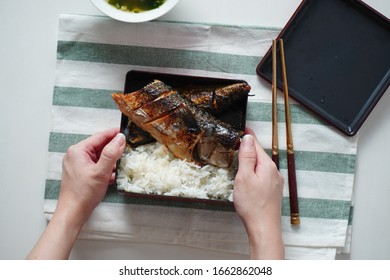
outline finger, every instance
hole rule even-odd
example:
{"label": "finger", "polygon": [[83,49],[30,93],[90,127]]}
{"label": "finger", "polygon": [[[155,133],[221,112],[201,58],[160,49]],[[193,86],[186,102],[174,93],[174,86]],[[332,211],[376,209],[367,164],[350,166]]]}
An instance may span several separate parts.
{"label": "finger", "polygon": [[257,155],[255,143],[255,138],[250,134],[246,134],[242,139],[239,150],[238,155],[239,165],[238,169],[238,173],[246,174],[250,174],[254,172],[257,162]]}
{"label": "finger", "polygon": [[110,185],[114,184],[115,182],[116,173],[114,171],[111,175],[110,179],[109,184]]}
{"label": "finger", "polygon": [[118,133],[103,149],[96,165],[96,166],[98,170],[99,174],[112,174],[115,165],[117,160],[119,159],[123,152],[126,144],[125,137],[122,133]]}
{"label": "finger", "polygon": [[245,134],[250,134],[254,136],[255,138],[256,136],[254,132],[251,128],[247,127],[245,129]]}
{"label": "finger", "polygon": [[102,150],[118,133],[119,132],[119,128],[111,128],[93,135],[82,141],[80,143],[98,152]]}
{"label": "finger", "polygon": [[258,139],[256,134],[255,133],[251,128],[247,127],[245,130],[246,133],[252,135],[254,137],[256,150],[258,155],[258,160],[260,160],[265,157],[269,157],[260,143]]}

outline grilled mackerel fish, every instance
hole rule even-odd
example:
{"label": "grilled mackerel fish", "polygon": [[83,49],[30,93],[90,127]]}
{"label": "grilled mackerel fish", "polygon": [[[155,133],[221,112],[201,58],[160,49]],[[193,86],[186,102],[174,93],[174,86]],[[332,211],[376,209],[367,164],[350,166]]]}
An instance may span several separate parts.
{"label": "grilled mackerel fish", "polygon": [[196,105],[177,91],[166,85],[162,82],[156,80],[143,88],[129,94],[115,93],[112,96],[122,113],[129,117],[131,121],[143,130],[151,134],[151,136],[164,145],[178,158],[201,165],[208,164],[214,165],[220,167],[229,167],[233,161],[234,151],[238,149],[240,138],[243,134],[243,131],[239,131],[228,124],[217,119],[207,112],[201,109]]}
{"label": "grilled mackerel fish", "polygon": [[241,82],[230,85],[224,86],[212,86],[190,85],[176,88],[180,94],[184,96],[190,100],[200,108],[215,116],[216,116],[225,111],[230,107],[247,96],[251,89],[251,87],[245,82]]}
{"label": "grilled mackerel fish", "polygon": [[[231,85],[187,85],[174,88],[182,95],[193,102],[198,107],[206,111],[212,115],[217,116],[242,99],[246,98],[251,89],[251,87],[245,82],[238,83],[235,83]],[[147,132],[138,127],[132,122],[130,121],[124,132],[126,136],[128,143],[133,147],[150,143],[156,140]],[[165,84],[152,84],[152,86],[148,85],[150,91],[155,85],[157,91],[168,91],[173,89]]]}

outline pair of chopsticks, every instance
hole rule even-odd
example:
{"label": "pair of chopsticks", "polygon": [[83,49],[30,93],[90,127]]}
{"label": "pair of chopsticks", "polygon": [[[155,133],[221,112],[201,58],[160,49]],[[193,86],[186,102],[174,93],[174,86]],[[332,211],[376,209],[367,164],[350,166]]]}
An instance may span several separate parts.
{"label": "pair of chopsticks", "polygon": [[[286,128],[288,176],[289,189],[290,207],[290,220],[291,224],[296,225],[300,224],[299,208],[298,203],[297,188],[295,166],[294,151],[291,127],[289,97],[287,79],[283,39],[279,39],[280,53],[280,57],[282,72],[282,76],[285,108]],[[279,158],[278,135],[277,99],[277,81],[276,76],[277,70],[276,47],[276,40],[272,40],[272,45],[272,159],[279,170]]]}

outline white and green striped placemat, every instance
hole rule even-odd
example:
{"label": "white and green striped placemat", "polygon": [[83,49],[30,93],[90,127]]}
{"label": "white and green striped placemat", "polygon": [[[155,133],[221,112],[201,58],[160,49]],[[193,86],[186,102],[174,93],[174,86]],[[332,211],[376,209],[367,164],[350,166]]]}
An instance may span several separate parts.
{"label": "white and green striped placemat", "polygon": [[[49,144],[48,170],[45,193],[45,214],[49,220],[55,208],[61,177],[61,164],[63,156],[69,146],[97,132],[120,124],[121,114],[111,98],[112,91],[123,91],[126,72],[136,70],[246,80],[252,88],[247,114],[247,125],[256,132],[263,146],[269,151],[271,147],[271,101],[270,86],[255,74],[255,68],[280,30],[270,28],[227,26],[165,22],[152,22],[137,24],[128,24],[97,16],[62,15],[60,19],[58,43],[56,80],[53,92],[52,123]],[[337,251],[350,249],[345,244],[350,233],[352,196],[357,144],[357,138],[348,138],[326,124],[295,102],[291,101],[291,114],[294,142],[301,221],[301,226],[297,229],[290,226],[285,148],[284,113],[281,93],[279,93],[279,131],[281,155],[281,171],[286,178],[286,183],[283,202],[283,229],[287,259],[334,258]],[[85,238],[178,244],[244,254],[248,253],[247,238],[241,222],[235,212],[136,204],[111,189],[84,229],[80,237]]]}

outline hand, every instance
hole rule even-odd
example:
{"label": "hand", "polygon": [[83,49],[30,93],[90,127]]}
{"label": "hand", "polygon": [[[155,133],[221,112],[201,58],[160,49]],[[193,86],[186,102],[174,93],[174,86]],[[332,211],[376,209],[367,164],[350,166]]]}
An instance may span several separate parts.
{"label": "hand", "polygon": [[58,201],[58,210],[71,209],[77,213],[78,218],[82,224],[87,220],[94,209],[101,201],[106,194],[108,185],[114,182],[115,175],[114,170],[116,162],[124,151],[125,145],[125,138],[123,134],[118,134],[118,129],[110,129],[88,138],[70,147],[65,155],[63,160],[61,189]]}
{"label": "hand", "polygon": [[254,133],[251,129],[247,129],[247,134],[243,137],[238,154],[239,166],[235,181],[233,197],[235,207],[237,212],[243,223],[248,234],[251,258],[256,258],[275,259],[284,258],[284,246],[282,238],[281,225],[281,207],[284,181],[276,166],[261,146]]}
{"label": "hand", "polygon": [[119,129],[109,129],[88,138],[70,147],[64,157],[63,163],[61,189],[56,210],[48,226],[35,246],[27,257],[29,259],[67,259],[75,241],[82,227],[88,219],[97,205],[101,202],[107,191],[108,185],[114,181],[114,170],[116,162],[120,157],[124,150],[126,145],[125,138],[123,134],[118,133]]}

